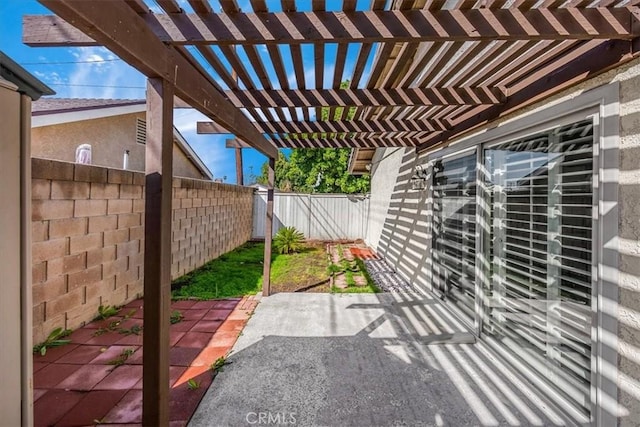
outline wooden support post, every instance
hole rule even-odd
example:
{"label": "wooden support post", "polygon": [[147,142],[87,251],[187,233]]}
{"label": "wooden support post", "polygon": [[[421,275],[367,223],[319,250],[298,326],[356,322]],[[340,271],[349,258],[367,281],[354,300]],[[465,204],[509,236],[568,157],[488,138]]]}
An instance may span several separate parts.
{"label": "wooden support post", "polygon": [[243,168],[242,153],[242,149],[240,148],[235,148],[236,171],[236,179],[237,185],[243,185]]}
{"label": "wooden support post", "polygon": [[145,198],[144,308],[143,365],[143,426],[169,426],[169,333],[171,246],[172,179],[173,117],[173,87],[168,81],[158,78],[149,78],[147,85],[147,137],[145,161],[146,179]]}
{"label": "wooden support post", "polygon": [[269,158],[268,165],[268,179],[267,202],[266,214],[265,235],[264,265],[263,270],[263,296],[270,296],[270,282],[271,260],[272,246],[273,218],[274,184],[275,180],[275,158]]}

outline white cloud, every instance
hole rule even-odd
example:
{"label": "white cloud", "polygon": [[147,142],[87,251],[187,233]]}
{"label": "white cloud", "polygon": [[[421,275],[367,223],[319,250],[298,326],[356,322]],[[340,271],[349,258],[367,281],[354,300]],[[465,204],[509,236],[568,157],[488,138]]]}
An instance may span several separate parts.
{"label": "white cloud", "polygon": [[84,47],[75,49],[70,52],[79,62],[69,71],[68,80],[69,87],[68,96],[74,98],[109,98],[113,99],[128,98],[144,98],[145,77],[123,61],[113,61],[117,57],[103,47]]}

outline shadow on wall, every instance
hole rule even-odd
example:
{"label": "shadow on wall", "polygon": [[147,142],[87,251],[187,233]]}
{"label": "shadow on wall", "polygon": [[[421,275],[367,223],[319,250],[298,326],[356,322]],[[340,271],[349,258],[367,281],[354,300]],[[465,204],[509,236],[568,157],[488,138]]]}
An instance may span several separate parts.
{"label": "shadow on wall", "polygon": [[431,211],[431,201],[427,199],[427,192],[411,190],[410,179],[416,170],[416,166],[420,163],[414,150],[410,150],[403,157],[398,172],[395,186],[391,198],[389,208],[386,214],[378,248],[378,252],[408,281],[424,291],[432,289],[431,278],[431,259],[430,255],[431,237],[430,233]]}
{"label": "shadow on wall", "polygon": [[[621,426],[636,425],[640,422],[640,220],[640,176],[639,172],[640,158],[640,145],[637,141],[637,135],[640,135],[640,114],[633,107],[626,116],[621,108],[621,144],[619,148],[619,167],[620,179],[618,189],[618,217],[610,220],[618,222],[619,252],[618,313],[610,313],[610,319],[618,322],[618,394],[619,410],[625,415],[620,423]],[[607,251],[612,242],[605,239],[602,250]],[[640,83],[640,77],[635,77],[632,83],[636,88]],[[625,102],[625,96],[633,97],[622,90],[621,95],[621,102]]]}
{"label": "shadow on wall", "polygon": [[[600,404],[604,412],[618,418],[620,426],[637,426],[640,419],[640,223],[640,171],[640,146],[636,141],[640,131],[640,114],[634,112],[626,115],[621,111],[620,132],[619,163],[603,165],[607,168],[619,168],[620,180],[616,188],[611,184],[602,186],[605,201],[609,201],[603,214],[605,223],[618,223],[617,234],[605,229],[599,244],[599,252],[603,258],[619,257],[619,268],[615,271],[609,271],[605,268],[603,274],[603,289],[610,289],[617,284],[617,301],[601,298],[599,308],[604,324],[617,324],[617,337],[605,332],[599,332],[598,352],[613,355],[613,360],[617,359],[617,372],[609,369],[616,366],[604,365],[601,369],[603,377],[600,386],[604,392]],[[414,152],[408,152],[402,159],[380,240],[378,251],[400,274],[422,289],[431,290],[431,261],[430,257],[431,237],[430,229],[431,203],[426,193],[410,190],[409,180],[415,169],[417,157]],[[612,196],[618,191],[617,213]],[[617,281],[610,282],[608,275],[613,273],[618,276]],[[617,310],[612,308],[612,303],[617,303]],[[501,347],[497,346],[493,349],[500,352]],[[594,326],[593,333],[598,334]],[[614,253],[617,246],[619,253]]]}

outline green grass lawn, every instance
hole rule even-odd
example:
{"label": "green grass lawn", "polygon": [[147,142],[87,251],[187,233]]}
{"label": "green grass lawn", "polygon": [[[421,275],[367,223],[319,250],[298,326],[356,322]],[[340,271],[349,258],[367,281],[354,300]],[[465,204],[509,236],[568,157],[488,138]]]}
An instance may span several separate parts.
{"label": "green grass lawn", "polygon": [[[209,299],[233,297],[255,294],[262,289],[264,243],[248,242],[228,253],[224,254],[200,268],[177,279],[172,284],[172,298],[177,299],[195,298],[202,299]],[[329,286],[329,260],[323,245],[306,247],[298,253],[272,255],[271,278],[271,287],[273,292],[292,292],[309,290],[315,292],[360,293],[378,292],[365,270],[363,262],[357,259],[357,265],[367,278],[367,286],[349,286],[345,289],[333,288]]]}
{"label": "green grass lawn", "polygon": [[261,289],[262,283],[264,248],[264,244],[249,242],[225,254],[197,269],[175,280],[172,284],[172,298],[177,299],[190,298],[209,299],[241,296],[255,294]]}

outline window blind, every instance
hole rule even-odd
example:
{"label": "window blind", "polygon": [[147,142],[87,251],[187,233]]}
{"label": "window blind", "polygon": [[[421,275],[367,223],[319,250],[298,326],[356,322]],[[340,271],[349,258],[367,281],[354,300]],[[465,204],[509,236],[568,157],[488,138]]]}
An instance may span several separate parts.
{"label": "window blind", "polygon": [[569,399],[588,412],[590,404],[591,360],[592,230],[593,198],[593,125],[589,119],[530,137],[484,149],[489,222],[486,250],[490,268],[485,311],[484,332],[495,336],[535,372],[551,381]]}

